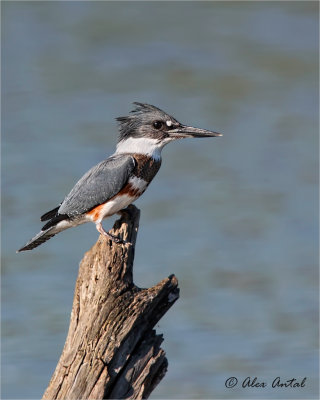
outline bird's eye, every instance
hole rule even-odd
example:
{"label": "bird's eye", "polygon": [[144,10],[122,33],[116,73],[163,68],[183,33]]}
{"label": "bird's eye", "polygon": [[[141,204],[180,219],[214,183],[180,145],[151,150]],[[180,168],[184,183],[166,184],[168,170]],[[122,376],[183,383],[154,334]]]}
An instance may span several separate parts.
{"label": "bird's eye", "polygon": [[161,121],[157,121],[153,122],[153,127],[158,130],[162,128],[163,124],[163,122]]}

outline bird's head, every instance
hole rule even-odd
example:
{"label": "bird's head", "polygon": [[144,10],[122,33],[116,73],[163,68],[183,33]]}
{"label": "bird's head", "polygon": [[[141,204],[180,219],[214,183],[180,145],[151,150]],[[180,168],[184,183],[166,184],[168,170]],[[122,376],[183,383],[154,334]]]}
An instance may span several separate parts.
{"label": "bird's head", "polygon": [[[129,149],[133,146],[137,148],[138,142],[140,147],[145,149],[144,153],[150,153],[150,151],[146,151],[147,147],[153,147],[161,150],[164,145],[174,140],[192,137],[197,138],[223,136],[222,134],[207,130],[184,125],[179,122],[172,116],[152,105],[134,102],[135,108],[128,116],[116,118],[119,124],[119,138],[118,149]],[[141,152],[136,150],[136,152]]]}

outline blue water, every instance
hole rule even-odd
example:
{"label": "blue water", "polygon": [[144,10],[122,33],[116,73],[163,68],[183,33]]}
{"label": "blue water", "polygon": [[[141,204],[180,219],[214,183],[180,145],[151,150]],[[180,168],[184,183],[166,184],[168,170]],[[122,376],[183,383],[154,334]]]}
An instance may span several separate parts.
{"label": "blue water", "polygon": [[[127,114],[133,101],[150,102],[171,113],[181,122],[222,132],[224,137],[210,140],[187,140],[168,145],[164,150],[161,170],[143,197],[135,203],[142,210],[134,270],[135,284],[148,288],[173,272],[178,278],[182,296],[157,325],[157,331],[162,333],[170,369],[150,398],[238,398],[305,399],[318,398],[318,57],[318,2],[2,2],[2,399],[40,399],[49,381],[61,352],[67,332],[78,265],[83,255],[97,240],[98,235],[93,224],[66,231],[35,250],[17,255],[14,251],[40,230],[39,216],[58,204],[84,172],[114,151],[117,135],[115,117]],[[282,380],[307,378],[304,388],[272,388],[271,383],[278,375]],[[241,382],[248,376],[269,384],[264,388],[241,388]],[[228,377],[238,377],[239,383],[233,390],[224,386]],[[113,220],[104,222],[107,229],[112,226]]]}

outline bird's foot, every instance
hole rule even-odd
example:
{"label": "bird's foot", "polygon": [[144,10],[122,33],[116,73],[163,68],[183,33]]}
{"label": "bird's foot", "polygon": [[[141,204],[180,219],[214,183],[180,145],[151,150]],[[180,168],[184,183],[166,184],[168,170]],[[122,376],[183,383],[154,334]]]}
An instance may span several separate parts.
{"label": "bird's foot", "polygon": [[104,230],[104,229],[101,223],[96,224],[96,226],[99,233],[105,236],[106,236],[114,242],[118,244],[124,244],[125,242],[125,241]]}
{"label": "bird's foot", "polygon": [[114,242],[118,244],[124,244],[125,242],[125,241],[115,236],[108,232],[105,232],[104,235],[106,236]]}

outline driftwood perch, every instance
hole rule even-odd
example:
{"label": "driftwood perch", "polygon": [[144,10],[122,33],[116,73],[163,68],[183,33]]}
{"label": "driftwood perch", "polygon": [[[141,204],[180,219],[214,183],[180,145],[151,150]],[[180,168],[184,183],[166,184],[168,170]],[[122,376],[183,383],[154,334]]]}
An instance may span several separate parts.
{"label": "driftwood perch", "polygon": [[132,274],[134,255],[134,249],[138,228],[140,211],[134,206],[130,206],[115,223],[112,234],[123,239],[125,243],[117,244],[101,235],[98,241],[85,255],[81,262],[75,290],[69,330],[62,354],[43,398],[47,400],[58,399],[140,399],[147,398],[166,373],[168,363],[164,352],[160,347],[163,337],[155,333],[153,327],[179,297],[178,281],[173,274],[150,289],[141,289],[134,285]]}

